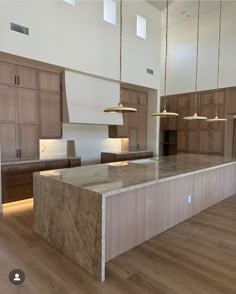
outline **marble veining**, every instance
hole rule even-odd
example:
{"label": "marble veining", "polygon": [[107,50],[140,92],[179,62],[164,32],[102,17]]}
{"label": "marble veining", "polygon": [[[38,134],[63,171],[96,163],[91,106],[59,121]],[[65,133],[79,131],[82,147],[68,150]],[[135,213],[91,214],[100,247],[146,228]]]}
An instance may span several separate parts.
{"label": "marble veining", "polygon": [[58,181],[63,182],[92,191],[99,193],[103,193],[104,196],[108,196],[117,193],[127,191],[131,189],[138,188],[147,184],[154,183],[172,177],[177,177],[181,175],[197,172],[202,170],[216,167],[225,164],[229,164],[235,162],[235,159],[228,160],[220,156],[214,156],[191,154],[180,154],[176,156],[168,156],[164,157],[122,162],[94,165],[75,168],[41,172],[39,175],[52,178]]}

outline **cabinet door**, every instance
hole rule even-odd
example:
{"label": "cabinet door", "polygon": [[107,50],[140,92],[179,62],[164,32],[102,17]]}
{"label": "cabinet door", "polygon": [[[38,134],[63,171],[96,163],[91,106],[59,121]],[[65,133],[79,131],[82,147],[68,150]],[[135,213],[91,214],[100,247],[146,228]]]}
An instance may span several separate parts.
{"label": "cabinet door", "polygon": [[198,133],[198,131],[189,131],[188,134],[188,152],[191,153],[197,153],[199,150]]}
{"label": "cabinet door", "polygon": [[227,107],[227,113],[230,114],[236,114],[236,87],[232,88],[230,88],[226,90]]}
{"label": "cabinet door", "polygon": [[0,123],[16,123],[17,121],[17,111],[16,92],[16,88],[14,87],[2,85],[0,85]]}
{"label": "cabinet door", "polygon": [[[200,113],[198,115],[207,117],[208,118],[213,118],[215,114],[213,114],[213,105],[201,105],[200,109]],[[205,120],[201,120],[199,123],[200,129],[204,130],[208,130],[210,126],[209,122],[208,122]]]}
{"label": "cabinet door", "polygon": [[22,66],[17,66],[17,72],[18,80],[17,82],[19,87],[33,89],[38,89],[38,85],[37,70],[30,68]]}
{"label": "cabinet door", "polygon": [[0,84],[13,85],[17,84],[16,83],[15,78],[16,73],[16,69],[15,65],[3,62],[0,62]]}
{"label": "cabinet door", "polygon": [[207,130],[200,130],[199,133],[199,153],[208,154],[210,151],[210,142],[209,131]]}
{"label": "cabinet door", "polygon": [[137,127],[135,128],[130,128],[129,133],[129,149],[132,151],[137,150],[139,146],[138,145],[138,132]]}
{"label": "cabinet door", "polygon": [[44,92],[40,92],[40,138],[47,138],[51,139],[56,138],[61,138],[62,135],[61,130],[61,95],[56,93]]}
{"label": "cabinet door", "polygon": [[122,114],[123,118],[123,125],[119,126],[117,126],[117,136],[120,137],[128,137],[129,133],[128,117],[129,115],[128,113],[124,113]]}
{"label": "cabinet door", "polygon": [[211,144],[211,150],[210,150],[212,154],[223,155],[224,151],[224,131],[220,130],[213,130],[210,132]]}
{"label": "cabinet door", "polygon": [[184,117],[188,116],[189,110],[188,108],[179,108],[179,117],[177,119],[177,124],[178,130],[185,130],[187,127],[187,121],[183,119]]}
{"label": "cabinet door", "polygon": [[39,90],[54,92],[60,92],[61,90],[61,78],[59,74],[42,71],[40,71],[39,74]]}
{"label": "cabinet door", "polygon": [[177,138],[177,147],[178,151],[186,152],[187,151],[187,147],[186,132],[184,131],[178,131]]}
{"label": "cabinet door", "polygon": [[36,125],[19,125],[19,138],[20,154],[20,158],[23,159],[37,159],[39,156],[39,127]]}
{"label": "cabinet door", "polygon": [[143,104],[138,106],[138,126],[137,124],[138,128],[138,149],[141,150],[145,150],[147,146],[147,108],[146,104]]}
{"label": "cabinet door", "polygon": [[16,160],[18,159],[17,155],[18,143],[18,126],[15,124],[0,124],[0,137],[1,149],[1,153],[2,161]]}
{"label": "cabinet door", "polygon": [[38,91],[29,89],[18,88],[18,122],[21,124],[37,124],[39,123],[38,110]]}

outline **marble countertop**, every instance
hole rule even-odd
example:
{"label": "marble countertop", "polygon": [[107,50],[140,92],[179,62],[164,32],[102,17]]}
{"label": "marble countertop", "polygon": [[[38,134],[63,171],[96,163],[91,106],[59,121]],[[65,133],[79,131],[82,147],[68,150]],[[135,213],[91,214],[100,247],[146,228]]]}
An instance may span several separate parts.
{"label": "marble countertop", "polygon": [[46,161],[53,161],[65,159],[69,159],[80,158],[79,156],[71,157],[66,156],[68,155],[57,155],[53,156],[49,156],[41,157],[39,159],[27,160],[20,160],[14,161],[2,162],[1,166],[8,166],[12,165],[25,164],[38,163]]}
{"label": "marble countertop", "polygon": [[180,155],[137,160],[94,165],[65,169],[49,171],[45,171],[38,173],[42,176],[49,177],[55,180],[63,182],[96,192],[101,193],[106,196],[148,185],[154,183],[173,177],[181,176],[213,168],[217,166],[236,162],[236,159],[228,160],[223,157],[217,156],[198,155],[192,154],[178,154]]}

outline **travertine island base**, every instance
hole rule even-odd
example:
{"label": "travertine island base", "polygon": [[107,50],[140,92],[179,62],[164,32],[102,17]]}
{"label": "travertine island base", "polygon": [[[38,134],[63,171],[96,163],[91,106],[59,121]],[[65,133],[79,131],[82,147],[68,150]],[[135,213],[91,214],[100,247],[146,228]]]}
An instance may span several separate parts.
{"label": "travertine island base", "polygon": [[[226,160],[222,157],[189,154],[158,158],[98,165],[42,172],[34,174],[34,211],[35,217],[34,226],[35,232],[103,282],[105,278],[105,263],[115,257],[136,246],[214,204],[236,193],[236,160]],[[190,194],[192,203],[187,202]]]}

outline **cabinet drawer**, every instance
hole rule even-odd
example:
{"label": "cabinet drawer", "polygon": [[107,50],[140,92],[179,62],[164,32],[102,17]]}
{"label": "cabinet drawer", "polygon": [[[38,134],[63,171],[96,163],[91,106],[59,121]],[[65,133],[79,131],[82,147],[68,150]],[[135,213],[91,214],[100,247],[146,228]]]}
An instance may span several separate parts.
{"label": "cabinet drawer", "polygon": [[67,159],[61,159],[63,160],[50,161],[46,161],[45,164],[45,170],[49,170],[60,169],[69,167],[69,160]]}
{"label": "cabinet drawer", "polygon": [[33,178],[32,173],[28,173],[24,174],[10,175],[4,178],[4,187],[14,187],[20,185],[25,185],[32,184],[33,182]]}
{"label": "cabinet drawer", "polygon": [[39,171],[44,170],[45,166],[45,164],[43,163],[33,163],[31,164],[22,164],[12,165],[7,167],[3,167],[3,171],[4,175],[22,174],[25,173],[35,172]]}

